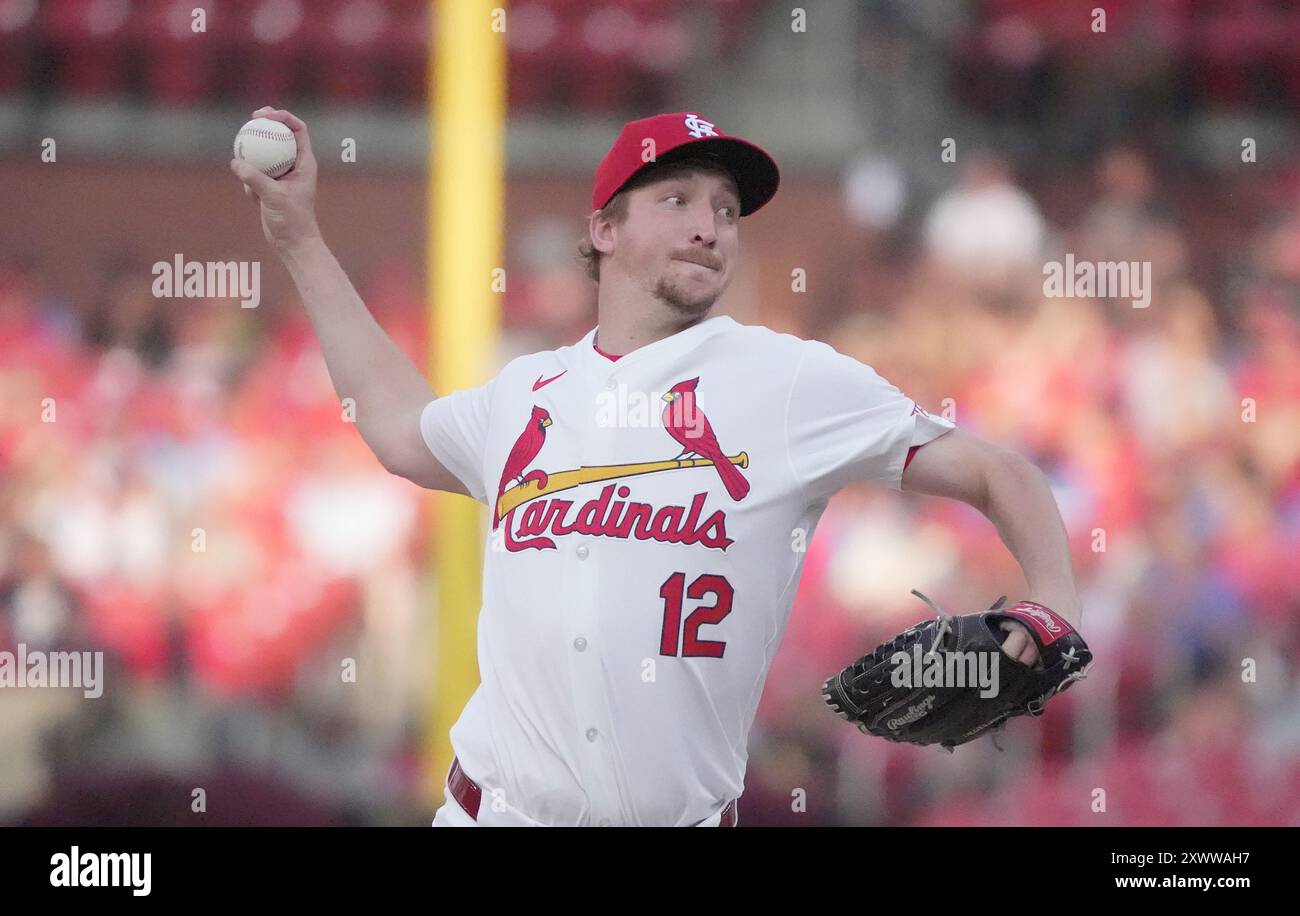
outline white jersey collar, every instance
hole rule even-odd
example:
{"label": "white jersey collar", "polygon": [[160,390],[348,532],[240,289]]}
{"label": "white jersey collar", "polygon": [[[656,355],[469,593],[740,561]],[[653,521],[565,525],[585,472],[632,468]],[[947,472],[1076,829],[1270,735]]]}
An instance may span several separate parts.
{"label": "white jersey collar", "polygon": [[719,313],[677,333],[642,346],[612,361],[595,349],[595,339],[599,326],[593,327],[575,346],[584,362],[598,371],[610,372],[658,354],[671,354],[696,345],[703,340],[735,326],[736,322],[729,316]]}

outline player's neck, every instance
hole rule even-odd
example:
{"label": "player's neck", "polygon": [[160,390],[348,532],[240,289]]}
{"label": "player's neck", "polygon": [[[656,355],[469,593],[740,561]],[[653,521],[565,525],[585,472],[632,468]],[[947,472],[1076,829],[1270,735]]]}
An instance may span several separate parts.
{"label": "player's neck", "polygon": [[715,314],[712,308],[696,316],[684,316],[653,296],[628,284],[602,282],[598,293],[596,346],[602,351],[613,356],[622,356],[642,347],[681,332],[706,320]]}

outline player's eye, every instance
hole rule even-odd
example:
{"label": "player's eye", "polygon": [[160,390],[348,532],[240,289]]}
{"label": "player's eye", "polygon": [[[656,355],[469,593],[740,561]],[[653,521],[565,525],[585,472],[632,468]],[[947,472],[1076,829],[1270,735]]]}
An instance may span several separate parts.
{"label": "player's eye", "polygon": [[680,195],[672,195],[667,198],[667,200],[672,201],[676,200],[684,203],[684,198]]}
{"label": "player's eye", "polygon": [[737,208],[730,205],[726,205],[718,209],[727,211],[726,219],[733,220],[737,217]]}

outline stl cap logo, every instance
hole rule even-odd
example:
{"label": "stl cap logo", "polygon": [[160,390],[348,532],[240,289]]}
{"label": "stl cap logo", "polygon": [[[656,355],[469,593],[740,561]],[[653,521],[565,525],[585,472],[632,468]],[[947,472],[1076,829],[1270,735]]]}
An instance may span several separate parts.
{"label": "stl cap logo", "polygon": [[714,137],[718,136],[714,128],[714,123],[701,118],[696,114],[688,114],[684,120],[684,124],[693,138],[700,138],[708,136]]}

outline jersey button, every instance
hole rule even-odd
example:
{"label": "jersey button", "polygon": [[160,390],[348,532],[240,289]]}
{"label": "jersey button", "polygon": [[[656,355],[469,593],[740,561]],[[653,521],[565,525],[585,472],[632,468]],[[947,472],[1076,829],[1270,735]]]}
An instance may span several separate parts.
{"label": "jersey button", "polygon": [[605,386],[607,390],[614,390],[616,386],[615,379],[609,378],[606,383]]}
{"label": "jersey button", "polygon": [[611,822],[607,819],[601,819],[599,823],[599,827],[611,827]]}
{"label": "jersey button", "polygon": [[586,732],[586,736],[589,742],[595,742],[598,736],[598,732],[596,728],[592,727],[594,728],[589,728]]}
{"label": "jersey button", "polygon": [[580,636],[573,641],[573,645],[576,650],[580,652],[585,651],[587,644],[587,640]]}
{"label": "jersey button", "polygon": [[576,548],[576,554],[579,559],[586,559],[589,554],[589,548],[585,545],[581,545]]}

